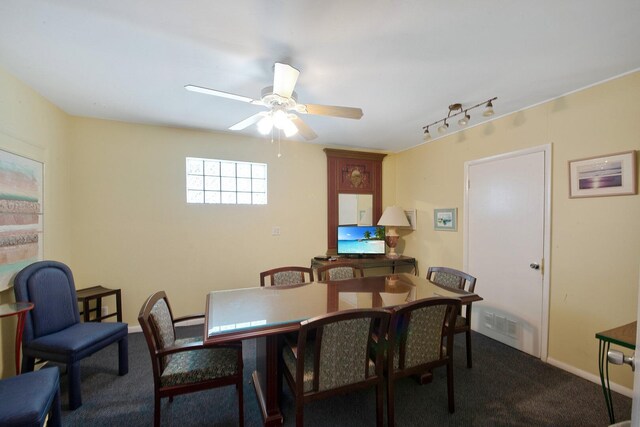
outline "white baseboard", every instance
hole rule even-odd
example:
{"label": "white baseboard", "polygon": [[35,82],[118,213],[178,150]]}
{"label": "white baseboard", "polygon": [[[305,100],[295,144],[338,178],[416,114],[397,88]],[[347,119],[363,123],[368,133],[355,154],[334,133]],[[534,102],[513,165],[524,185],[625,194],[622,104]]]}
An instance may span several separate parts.
{"label": "white baseboard", "polygon": [[[547,359],[547,363],[554,366],[597,384],[601,386],[601,381],[599,375],[595,375],[585,371],[576,368],[572,366],[549,357]],[[633,390],[610,381],[610,386],[611,390],[631,398],[633,397]]]}
{"label": "white baseboard", "polygon": [[[180,322],[180,324],[176,326],[179,327],[197,325],[203,324],[204,320],[202,319],[193,319],[188,321]],[[128,328],[128,333],[141,333],[142,331],[141,326],[139,325],[134,325],[136,326],[129,325]]]}

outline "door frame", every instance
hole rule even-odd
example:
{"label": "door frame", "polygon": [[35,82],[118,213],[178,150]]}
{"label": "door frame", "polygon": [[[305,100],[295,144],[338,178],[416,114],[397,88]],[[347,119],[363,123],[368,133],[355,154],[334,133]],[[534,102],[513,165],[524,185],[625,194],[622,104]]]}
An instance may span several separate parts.
{"label": "door frame", "polygon": [[542,272],[543,278],[542,305],[541,309],[542,313],[540,337],[540,357],[543,362],[547,362],[548,352],[549,318],[550,276],[551,259],[550,255],[551,247],[551,168],[552,144],[546,144],[538,146],[465,162],[464,167],[464,202],[463,241],[463,262],[464,270],[468,272],[469,246],[468,238],[469,226],[468,204],[469,194],[469,168],[474,165],[496,161],[540,152],[544,152],[544,214],[543,249]]}

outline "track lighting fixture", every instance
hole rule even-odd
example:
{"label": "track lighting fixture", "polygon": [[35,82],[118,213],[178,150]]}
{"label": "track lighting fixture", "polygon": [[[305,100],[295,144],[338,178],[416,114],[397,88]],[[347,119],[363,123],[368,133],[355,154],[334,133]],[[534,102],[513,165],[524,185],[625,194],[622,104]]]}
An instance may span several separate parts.
{"label": "track lighting fixture", "polygon": [[456,103],[449,105],[449,111],[446,117],[429,124],[423,127],[423,140],[426,142],[431,139],[431,135],[429,131],[429,127],[434,126],[441,122],[442,123],[437,129],[440,134],[446,133],[449,129],[448,119],[464,114],[464,116],[457,122],[461,127],[465,126],[470,122],[471,118],[469,114],[469,111],[481,106],[486,106],[482,116],[488,117],[492,116],[494,113],[492,101],[496,100],[497,96],[470,107],[463,109],[462,104]]}

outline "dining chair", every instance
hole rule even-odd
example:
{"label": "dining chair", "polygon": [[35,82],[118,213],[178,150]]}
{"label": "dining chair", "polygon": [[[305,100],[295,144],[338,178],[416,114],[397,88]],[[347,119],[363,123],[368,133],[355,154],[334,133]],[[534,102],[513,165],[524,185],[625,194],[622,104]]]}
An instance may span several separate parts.
{"label": "dining chair", "polygon": [[176,338],[175,324],[189,320],[204,318],[204,313],[174,319],[165,291],[159,291],[150,296],[141,308],[138,319],[145,337],[151,358],[154,383],[154,426],[159,427],[161,418],[161,399],[168,396],[171,403],[174,396],[229,385],[235,385],[237,394],[240,426],[244,425],[243,400],[243,370],[242,347],[240,342],[208,347],[203,346],[202,337]]}
{"label": "dining chair", "polygon": [[394,383],[397,379],[412,375],[421,374],[440,366],[446,366],[447,375],[448,409],[451,414],[455,411],[454,398],[453,367],[453,329],[445,326],[454,320],[461,303],[458,298],[433,297],[412,302],[393,308],[387,336],[388,340],[386,362],[387,394],[387,425],[391,427],[395,424],[394,391]]}
{"label": "dining chair", "polygon": [[[260,273],[260,286],[265,286],[265,278],[268,278],[271,286],[286,285],[314,282],[314,276],[313,269],[311,268],[295,266],[289,266],[287,267],[282,267],[269,270]],[[306,274],[307,278],[304,278]]]}
{"label": "dining chair", "polygon": [[[300,323],[297,345],[285,345],[282,351],[284,376],[295,398],[296,426],[301,427],[304,423],[304,405],[309,402],[367,387],[376,387],[376,420],[378,427],[383,425],[383,404],[384,382],[383,368],[384,340],[374,341],[374,337],[385,337],[391,312],[381,309],[356,310],[358,309],[322,315]],[[369,358],[372,353],[375,359]]]}
{"label": "dining chair", "polygon": [[80,364],[81,360],[114,343],[118,343],[119,376],[128,374],[128,328],[126,323],[116,322],[80,322],[79,312],[73,275],[68,265],[55,261],[40,261],[27,266],[17,274],[14,280],[14,294],[17,302],[33,302],[34,308],[26,314],[22,346],[23,350],[22,369],[25,372],[33,371],[36,359],[65,364],[68,377],[69,409],[74,410],[82,405],[80,374]]}
{"label": "dining chair", "polygon": [[324,281],[328,280],[332,281],[349,279],[364,276],[363,268],[357,264],[351,262],[344,261],[340,262],[334,262],[321,266],[317,268],[318,278],[320,281]]}
{"label": "dining chair", "polygon": [[[427,274],[427,279],[439,285],[475,293],[476,278],[464,272],[454,269],[446,267],[429,267]],[[460,310],[456,315],[454,333],[465,333],[466,337],[466,347],[467,367],[472,368],[471,324],[471,317],[472,303],[466,305],[465,315],[462,316]]]}

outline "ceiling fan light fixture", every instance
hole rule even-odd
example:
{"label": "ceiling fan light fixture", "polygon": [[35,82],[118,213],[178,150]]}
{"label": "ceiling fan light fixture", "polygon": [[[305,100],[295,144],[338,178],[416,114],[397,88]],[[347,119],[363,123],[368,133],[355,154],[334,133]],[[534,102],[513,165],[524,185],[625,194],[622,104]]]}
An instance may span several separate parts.
{"label": "ceiling fan light fixture", "polygon": [[298,133],[298,129],[294,123],[289,119],[287,118],[285,125],[282,130],[284,131],[285,137],[290,137]]}
{"label": "ceiling fan light fixture", "polygon": [[290,121],[287,116],[287,115],[284,111],[280,109],[275,109],[272,113],[273,124],[277,129],[284,130],[284,129]]}
{"label": "ceiling fan light fixture", "polygon": [[264,135],[268,135],[271,131],[273,127],[273,121],[271,115],[267,115],[261,119],[257,124],[257,128],[260,134]]}

